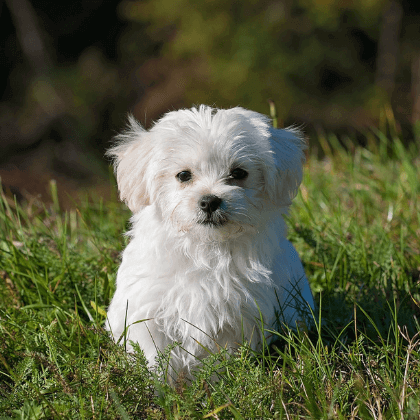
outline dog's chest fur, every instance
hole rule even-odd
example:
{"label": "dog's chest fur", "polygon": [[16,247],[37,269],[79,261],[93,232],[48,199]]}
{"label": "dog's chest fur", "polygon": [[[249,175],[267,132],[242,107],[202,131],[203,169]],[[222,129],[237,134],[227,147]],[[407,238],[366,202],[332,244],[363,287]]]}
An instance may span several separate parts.
{"label": "dog's chest fur", "polygon": [[[266,306],[272,311],[274,294],[271,279],[270,264],[276,249],[275,240],[267,242],[267,232],[252,235],[252,237],[241,236],[240,240],[217,243],[202,243],[177,235],[170,236],[167,229],[162,223],[156,222],[156,210],[150,205],[134,223],[131,242],[124,252],[118,279],[133,279],[129,284],[118,284],[118,291],[128,298],[127,324],[143,319],[152,319],[163,333],[172,341],[180,342],[189,348],[188,341],[192,336],[206,346],[214,347],[214,340],[225,340],[224,335],[229,332],[229,341],[240,341],[243,332],[246,339],[252,341],[258,340],[258,332],[254,330],[255,318],[260,319],[260,313],[267,319]],[[227,343],[217,342],[222,346]]]}

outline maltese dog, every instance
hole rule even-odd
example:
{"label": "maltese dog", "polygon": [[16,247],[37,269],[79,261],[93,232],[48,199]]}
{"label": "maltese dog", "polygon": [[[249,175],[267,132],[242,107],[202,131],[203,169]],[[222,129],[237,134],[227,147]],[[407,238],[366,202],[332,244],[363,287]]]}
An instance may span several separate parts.
{"label": "maltese dog", "polygon": [[173,344],[167,352],[170,372],[189,375],[205,356],[222,348],[233,351],[246,341],[255,350],[273,334],[269,331],[286,324],[293,328],[300,323],[308,323],[314,303],[310,288],[297,253],[286,237],[286,226],[282,216],[286,214],[300,184],[306,143],[297,129],[274,129],[266,116],[239,107],[224,110],[202,107],[169,112],[148,131],[130,116],[128,129],[117,137],[117,144],[107,153],[114,158],[117,181],[120,195],[132,212],[132,228],[128,234],[131,240],[122,255],[122,262],[117,275],[116,291],[108,310],[107,327],[116,341],[124,340],[128,351],[133,351],[132,342],[138,343],[150,365],[156,365],[166,347]]}

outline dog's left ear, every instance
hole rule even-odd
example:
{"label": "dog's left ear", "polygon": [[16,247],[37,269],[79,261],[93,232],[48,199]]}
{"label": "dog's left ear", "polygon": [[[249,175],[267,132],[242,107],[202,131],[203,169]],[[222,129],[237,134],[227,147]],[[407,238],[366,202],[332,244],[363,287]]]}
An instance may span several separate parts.
{"label": "dog's left ear", "polygon": [[268,179],[266,182],[266,190],[271,200],[279,206],[289,206],[296,195],[303,176],[303,164],[305,160],[304,150],[307,148],[307,144],[301,132],[297,128],[279,129],[269,127],[270,139],[271,146],[274,157],[275,172],[274,179]]}
{"label": "dog's left ear", "polygon": [[139,211],[144,207],[150,204],[150,193],[152,176],[148,174],[153,160],[153,144],[150,133],[143,129],[143,127],[130,114],[126,130],[121,134],[116,137],[116,142],[113,148],[107,151],[107,155],[113,159],[114,165],[120,197],[134,214]]}

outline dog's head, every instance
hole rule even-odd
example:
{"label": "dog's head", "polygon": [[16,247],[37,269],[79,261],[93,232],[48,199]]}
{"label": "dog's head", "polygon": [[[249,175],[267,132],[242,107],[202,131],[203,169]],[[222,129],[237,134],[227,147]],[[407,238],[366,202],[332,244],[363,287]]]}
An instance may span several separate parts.
{"label": "dog's head", "polygon": [[224,236],[250,229],[257,229],[265,220],[268,213],[280,208],[286,211],[296,193],[302,178],[302,166],[306,144],[297,130],[272,129],[269,119],[261,114],[238,107],[226,110],[218,110],[205,106],[190,109],[169,112],[147,132],[131,116],[128,129],[117,138],[117,144],[108,152],[114,159],[118,185],[121,197],[135,214],[145,206],[155,204],[160,211],[164,222],[168,223],[181,232],[190,232],[201,235],[210,234]]}

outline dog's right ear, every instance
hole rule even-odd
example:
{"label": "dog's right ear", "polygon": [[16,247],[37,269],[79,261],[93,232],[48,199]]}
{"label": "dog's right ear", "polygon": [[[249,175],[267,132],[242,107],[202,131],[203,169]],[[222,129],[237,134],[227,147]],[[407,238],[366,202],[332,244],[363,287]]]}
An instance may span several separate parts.
{"label": "dog's right ear", "polygon": [[124,132],[115,137],[116,143],[106,154],[112,158],[114,165],[120,197],[134,214],[139,211],[144,207],[150,204],[150,187],[146,180],[152,178],[147,176],[149,164],[152,158],[152,142],[149,134],[132,115],[129,115],[127,127]]}
{"label": "dog's right ear", "polygon": [[269,131],[271,135],[270,140],[276,171],[276,180],[269,183],[270,188],[274,187],[274,191],[271,191],[273,199],[279,206],[289,206],[296,195],[303,176],[303,164],[305,160],[305,156],[304,152],[307,148],[307,143],[301,131],[297,128],[290,127],[286,129],[277,129],[269,126]]}

